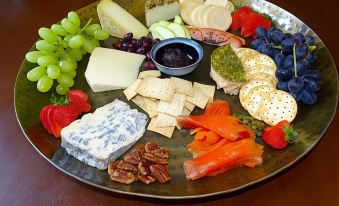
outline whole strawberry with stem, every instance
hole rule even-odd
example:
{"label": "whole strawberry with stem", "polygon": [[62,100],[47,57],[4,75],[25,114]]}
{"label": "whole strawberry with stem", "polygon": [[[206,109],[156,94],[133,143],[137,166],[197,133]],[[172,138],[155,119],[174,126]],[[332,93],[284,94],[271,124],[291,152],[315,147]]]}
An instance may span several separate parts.
{"label": "whole strawberry with stem", "polygon": [[268,127],[264,129],[264,133],[262,136],[263,141],[270,146],[276,149],[280,150],[285,148],[290,143],[292,143],[297,134],[293,129],[293,128],[288,121],[284,120],[272,127]]}

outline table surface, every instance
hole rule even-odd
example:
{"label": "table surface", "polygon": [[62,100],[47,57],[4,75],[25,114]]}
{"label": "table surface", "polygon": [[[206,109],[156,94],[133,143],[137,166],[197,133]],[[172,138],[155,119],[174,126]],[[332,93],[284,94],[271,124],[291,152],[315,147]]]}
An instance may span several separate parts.
{"label": "table surface", "polygon": [[[339,154],[338,150],[339,140],[339,130],[334,127],[339,124],[339,116],[337,114],[330,127],[320,142],[310,154],[286,171],[264,182],[239,192],[205,199],[181,201],[163,201],[119,195],[92,187],[75,180],[61,172],[52,166],[39,155],[25,138],[17,122],[13,105],[13,91],[16,75],[26,52],[38,37],[37,31],[40,26],[49,26],[62,18],[71,10],[76,10],[95,1],[85,0],[80,1],[58,0],[49,1],[39,0],[0,0],[0,57],[1,61],[0,92],[0,179],[0,205],[110,205],[134,205],[189,204],[206,205],[210,204],[219,205],[230,205],[234,206],[241,205],[261,206],[268,205],[339,205]],[[271,0],[276,4],[296,15],[316,32],[322,39],[329,49],[335,61],[339,66],[339,42],[337,38],[339,31],[339,24],[337,10],[339,3],[335,0],[324,0],[317,3],[312,3],[308,0]]]}

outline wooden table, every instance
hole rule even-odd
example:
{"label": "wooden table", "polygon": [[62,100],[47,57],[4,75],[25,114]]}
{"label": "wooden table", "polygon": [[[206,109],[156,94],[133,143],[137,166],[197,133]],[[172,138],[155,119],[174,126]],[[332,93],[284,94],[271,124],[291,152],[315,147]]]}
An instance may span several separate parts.
{"label": "wooden table", "polygon": [[[220,205],[249,205],[253,206],[258,205],[299,205],[339,205],[339,137],[339,131],[336,127],[339,123],[339,115],[336,116],[331,126],[321,141],[309,155],[294,166],[281,174],[251,188],[232,194],[204,199],[183,201],[163,201],[123,196],[101,190],[84,184],[71,178],[54,168],[38,154],[25,138],[16,120],[13,103],[13,90],[17,72],[26,52],[38,37],[37,31],[40,26],[48,26],[64,17],[71,10],[76,10],[95,1],[91,0],[74,1],[64,0],[45,1],[41,0],[0,0],[0,55],[1,61],[0,102],[0,205],[137,205],[155,205],[173,203],[181,204]],[[339,43],[338,39],[339,29],[339,24],[337,12],[338,4],[337,0],[323,0],[316,3],[308,0],[274,0],[273,2],[297,16],[312,28],[323,40],[328,47],[339,67]]]}

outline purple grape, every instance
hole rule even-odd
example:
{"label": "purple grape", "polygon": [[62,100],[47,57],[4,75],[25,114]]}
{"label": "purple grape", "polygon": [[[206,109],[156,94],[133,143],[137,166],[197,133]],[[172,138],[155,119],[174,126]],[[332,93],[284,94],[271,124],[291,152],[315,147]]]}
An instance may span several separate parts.
{"label": "purple grape", "polygon": [[309,35],[305,35],[304,38],[304,42],[309,45],[314,45],[315,41],[314,43],[314,38],[313,37]]}
{"label": "purple grape", "polygon": [[132,45],[133,46],[128,47],[127,52],[134,53],[136,52],[136,47]]}
{"label": "purple grape", "polygon": [[315,93],[311,93],[306,90],[302,90],[302,99],[301,97],[302,102],[308,105],[312,105],[313,104],[317,101],[317,97]]}
{"label": "purple grape", "polygon": [[308,53],[308,54],[305,58],[305,60],[309,62],[311,64],[313,64],[317,59],[317,57],[315,53],[313,52],[312,52]]}
{"label": "purple grape", "polygon": [[299,60],[304,59],[308,52],[308,45],[306,44],[301,44],[297,46],[296,49],[296,56],[297,60]]}
{"label": "purple grape", "polygon": [[292,77],[288,82],[288,89],[292,92],[296,93],[302,90],[302,89],[304,85],[304,79],[301,77],[300,77],[296,76],[298,77]]}
{"label": "purple grape", "polygon": [[290,70],[286,69],[282,69],[280,68],[276,70],[275,74],[276,78],[280,81],[287,81],[291,79],[293,74]]}
{"label": "purple grape", "polygon": [[305,83],[304,88],[305,89],[309,92],[316,92],[320,90],[320,86],[319,81],[316,80],[312,78],[303,78]]}
{"label": "purple grape", "polygon": [[292,34],[290,33],[285,33],[285,39],[290,38],[292,38]]}
{"label": "purple grape", "polygon": [[137,48],[136,51],[137,54],[141,54],[145,55],[147,52],[146,48],[142,46],[142,47]]}
{"label": "purple grape", "polygon": [[151,59],[151,50],[149,50],[146,54],[146,59],[149,60]]}
{"label": "purple grape", "polygon": [[138,46],[137,43],[138,45],[138,40],[136,39],[132,39],[131,43],[135,46],[138,47]]}
{"label": "purple grape", "polygon": [[272,45],[268,44],[265,44],[261,49],[261,53],[266,55],[271,56],[273,55],[273,49]]}
{"label": "purple grape", "polygon": [[273,31],[273,33],[271,35],[271,40],[274,44],[279,45],[280,45],[283,40],[285,39],[285,35],[282,31],[277,29],[278,30]]}
{"label": "purple grape", "polygon": [[284,60],[282,65],[285,67],[290,67],[288,66],[294,65],[294,59],[293,55],[290,55],[286,56]]}
{"label": "purple grape", "polygon": [[261,39],[256,39],[251,42],[251,47],[256,50],[258,49],[258,48],[261,44],[265,44],[265,42]]}
{"label": "purple grape", "polygon": [[321,77],[320,71],[316,70],[309,70],[304,73],[306,74],[301,75],[305,78],[313,78],[313,79],[318,81],[322,78]]}
{"label": "purple grape", "polygon": [[142,45],[143,43],[146,39],[146,38],[147,37],[143,36],[139,39],[141,43]]}
{"label": "purple grape", "polygon": [[298,91],[300,92],[289,92],[289,94],[291,94],[298,103],[301,99],[302,97],[302,91]]}
{"label": "purple grape", "polygon": [[129,32],[131,33],[126,33],[123,38],[123,41],[126,42],[132,42],[133,37],[133,33]]}
{"label": "purple grape", "polygon": [[158,38],[157,37],[154,41],[155,44],[160,42],[161,40]]}
{"label": "purple grape", "polygon": [[295,42],[295,43],[299,44],[303,42],[304,38],[304,35],[302,33],[298,32],[296,34],[295,32],[292,36],[292,37]]}
{"label": "purple grape", "polygon": [[307,61],[303,60],[299,61],[297,61],[296,67],[297,71],[297,75],[300,76],[302,76],[307,70],[309,66],[309,63]]}
{"label": "purple grape", "polygon": [[279,81],[276,86],[277,89],[282,90],[288,92],[288,82],[284,81]]}
{"label": "purple grape", "polygon": [[293,38],[287,38],[281,42],[281,46],[287,51],[292,51],[293,49],[294,44],[296,43]]}
{"label": "purple grape", "polygon": [[263,27],[258,27],[255,32],[257,36],[257,38],[262,39],[267,39],[267,30]]}
{"label": "purple grape", "polygon": [[274,60],[277,67],[280,67],[282,65],[285,58],[285,55],[281,54],[283,53],[278,53],[274,56]]}
{"label": "purple grape", "polygon": [[152,60],[149,60],[144,63],[144,68],[147,70],[152,70],[156,69],[156,67]]}
{"label": "purple grape", "polygon": [[152,43],[151,43],[147,41],[146,41],[142,44],[142,48],[143,46],[147,51],[151,49],[152,47]]}
{"label": "purple grape", "polygon": [[267,32],[267,39],[270,41],[274,40],[273,39],[273,35],[274,31],[278,30],[278,29],[274,27],[270,27],[270,28]]}

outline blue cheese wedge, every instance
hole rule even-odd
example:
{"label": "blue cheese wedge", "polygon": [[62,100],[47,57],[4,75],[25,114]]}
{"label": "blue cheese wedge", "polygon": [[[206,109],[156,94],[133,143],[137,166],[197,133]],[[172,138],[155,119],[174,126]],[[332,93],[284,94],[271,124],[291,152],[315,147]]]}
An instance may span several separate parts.
{"label": "blue cheese wedge", "polygon": [[147,120],[147,116],[144,114],[139,112],[135,109],[131,109],[126,103],[116,99],[111,103],[99,108],[93,113],[89,113],[85,115],[80,119],[73,122],[68,126],[62,129],[61,134],[62,146],[68,153],[84,163],[97,168],[101,170],[106,169],[109,162],[113,161],[126,152],[135,142],[141,138],[145,131]]}
{"label": "blue cheese wedge", "polygon": [[133,84],[137,80],[139,69],[146,56],[112,49],[98,47],[93,50],[85,73],[86,80],[94,92],[99,92],[126,88]]}

